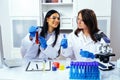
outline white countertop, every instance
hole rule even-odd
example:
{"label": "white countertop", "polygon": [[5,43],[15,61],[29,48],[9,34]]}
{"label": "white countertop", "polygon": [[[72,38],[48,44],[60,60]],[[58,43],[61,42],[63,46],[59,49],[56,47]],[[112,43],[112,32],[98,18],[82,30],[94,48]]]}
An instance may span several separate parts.
{"label": "white countertop", "polygon": [[[62,70],[52,71],[26,71],[27,64],[25,63],[20,67],[12,68],[8,68],[4,66],[3,68],[0,68],[0,80],[69,80],[69,69]],[[113,69],[115,70],[107,71],[101,71],[101,80],[119,80],[120,78],[120,69],[118,68]],[[66,61],[61,61],[63,62],[61,63],[66,65]]]}

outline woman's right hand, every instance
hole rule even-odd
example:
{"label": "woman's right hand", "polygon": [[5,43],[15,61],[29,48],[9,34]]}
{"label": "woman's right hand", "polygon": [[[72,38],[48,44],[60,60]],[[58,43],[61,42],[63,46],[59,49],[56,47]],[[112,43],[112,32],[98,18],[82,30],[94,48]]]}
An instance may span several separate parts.
{"label": "woman's right hand", "polygon": [[33,37],[31,38],[35,37],[36,32],[38,28],[37,26],[31,26],[29,29],[30,37]]}
{"label": "woman's right hand", "polygon": [[64,37],[61,42],[61,46],[64,50],[65,49],[68,47],[68,41],[65,34],[63,35]]}
{"label": "woman's right hand", "polygon": [[95,57],[96,56],[92,53],[88,51],[80,49],[80,54],[82,57],[94,59]]}

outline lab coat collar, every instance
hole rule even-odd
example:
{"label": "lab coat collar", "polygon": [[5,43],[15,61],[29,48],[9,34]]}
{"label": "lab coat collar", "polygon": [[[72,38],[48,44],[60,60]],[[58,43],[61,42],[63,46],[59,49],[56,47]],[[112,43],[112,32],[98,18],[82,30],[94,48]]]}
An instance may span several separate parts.
{"label": "lab coat collar", "polygon": [[51,36],[55,34],[55,31],[51,32],[53,33],[49,33],[47,32],[46,40],[48,40],[50,37]]}
{"label": "lab coat collar", "polygon": [[92,42],[94,42],[89,35],[88,37],[87,35],[87,38],[81,30],[80,33],[79,32],[78,37],[80,37],[80,40],[86,44],[86,45]]}
{"label": "lab coat collar", "polygon": [[55,31],[51,32],[53,33],[49,33],[46,35],[50,37],[49,38],[47,41],[47,45],[49,45],[53,44],[53,43],[55,39]]}
{"label": "lab coat collar", "polygon": [[56,33],[55,32],[54,30],[52,33],[47,32],[47,35],[51,35]]}

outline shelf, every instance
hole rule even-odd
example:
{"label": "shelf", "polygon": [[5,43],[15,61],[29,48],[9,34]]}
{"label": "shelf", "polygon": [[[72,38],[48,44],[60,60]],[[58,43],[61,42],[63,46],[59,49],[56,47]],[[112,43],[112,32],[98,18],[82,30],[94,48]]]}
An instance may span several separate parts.
{"label": "shelf", "polygon": [[67,17],[61,17],[61,25],[60,29],[67,29],[65,30],[69,29],[73,30],[72,22],[73,18]]}
{"label": "shelf", "polygon": [[60,33],[68,33],[68,34],[72,32],[74,30],[72,29],[60,29]]}
{"label": "shelf", "polygon": [[73,3],[42,3],[42,5],[43,5],[47,6],[45,5],[50,6],[48,5],[52,6],[56,6],[56,5],[60,6],[64,6],[73,5]]}

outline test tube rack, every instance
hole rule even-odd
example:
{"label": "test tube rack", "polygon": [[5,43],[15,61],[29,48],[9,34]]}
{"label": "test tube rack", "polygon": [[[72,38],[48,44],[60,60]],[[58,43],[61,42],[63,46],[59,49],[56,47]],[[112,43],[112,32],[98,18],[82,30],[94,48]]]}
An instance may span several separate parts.
{"label": "test tube rack", "polygon": [[100,71],[98,67],[98,62],[94,61],[95,62],[73,62],[73,60],[70,64],[70,73],[69,71],[70,75],[69,73],[69,79],[72,80],[100,80]]}

